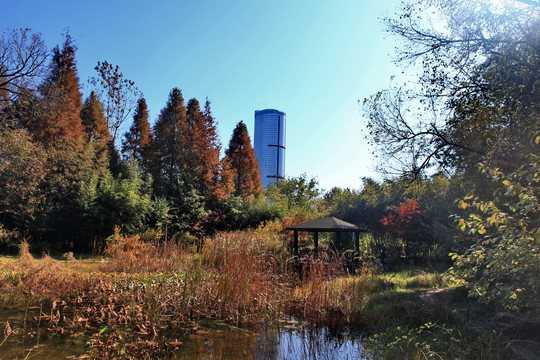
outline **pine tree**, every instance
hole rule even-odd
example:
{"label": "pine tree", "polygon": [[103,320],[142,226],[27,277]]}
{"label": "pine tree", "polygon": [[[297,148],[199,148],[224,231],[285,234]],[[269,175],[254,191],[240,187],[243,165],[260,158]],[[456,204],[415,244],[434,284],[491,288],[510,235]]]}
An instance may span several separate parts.
{"label": "pine tree", "polygon": [[126,134],[123,143],[122,151],[123,153],[131,156],[145,168],[148,166],[148,160],[152,138],[151,128],[149,121],[149,113],[146,101],[142,96],[138,101],[136,110],[133,119],[133,123],[130,129]]}
{"label": "pine tree", "polygon": [[53,51],[53,55],[50,67],[50,74],[40,88],[41,98],[41,113],[36,119],[32,119],[29,125],[35,137],[46,145],[58,145],[62,143],[74,145],[81,143],[84,135],[84,127],[81,120],[80,114],[82,107],[82,96],[79,87],[79,79],[77,73],[75,57],[76,48],[70,35],[66,34],[62,50],[57,46]]}
{"label": "pine tree", "polygon": [[83,108],[81,111],[81,119],[90,140],[101,145],[106,145],[111,141],[111,137],[103,110],[102,106],[94,91],[93,90],[86,100]]}
{"label": "pine tree", "polygon": [[162,110],[153,130],[154,132],[154,139],[152,145],[152,171],[154,178],[155,191],[159,195],[165,195],[172,194],[177,187],[178,179],[187,165],[185,159],[185,146],[188,141],[188,131],[186,117],[186,109],[184,105],[184,100],[180,89],[174,88],[170,93],[166,106]]}
{"label": "pine tree", "polygon": [[254,150],[252,146],[246,125],[241,120],[237,125],[233,132],[226,154],[226,161],[230,162],[230,165],[234,175],[234,191],[236,195],[246,198],[252,195],[257,195],[262,193],[262,189],[259,166]]}

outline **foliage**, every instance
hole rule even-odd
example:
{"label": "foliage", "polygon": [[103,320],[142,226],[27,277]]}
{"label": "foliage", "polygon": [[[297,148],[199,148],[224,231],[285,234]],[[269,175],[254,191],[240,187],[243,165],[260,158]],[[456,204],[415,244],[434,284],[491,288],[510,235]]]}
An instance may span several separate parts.
{"label": "foliage", "polygon": [[38,144],[33,143],[27,131],[23,129],[10,129],[2,127],[0,132],[0,214],[5,225],[12,229],[18,229],[22,232],[27,232],[33,220],[45,195],[42,186],[47,171],[46,154],[45,150]]}
{"label": "foliage", "polygon": [[467,329],[455,324],[428,322],[417,327],[404,327],[400,326],[387,328],[385,332],[368,337],[365,342],[366,349],[363,354],[368,359],[391,359],[402,358],[427,359],[468,359],[472,360],[481,359],[512,359],[515,355],[501,341],[501,336],[494,333],[474,333]]}
{"label": "foliage", "polygon": [[259,165],[255,155],[247,129],[246,125],[241,120],[237,125],[233,131],[226,154],[225,161],[228,162],[233,174],[234,190],[234,195],[246,198],[252,195],[258,195],[263,193],[260,175]]}
{"label": "foliage", "polygon": [[57,147],[62,145],[77,146],[83,141],[84,129],[80,115],[82,107],[82,99],[76,65],[75,55],[76,47],[70,35],[66,33],[62,50],[57,46],[53,51],[49,74],[38,90],[42,96],[39,103],[39,111],[34,118],[25,119],[34,137],[47,146],[53,146]]}
{"label": "foliage", "polygon": [[85,127],[89,140],[93,141],[105,147],[111,141],[111,137],[105,116],[103,110],[102,105],[94,91],[93,90],[86,100],[81,111],[81,116],[82,122]]}
{"label": "foliage", "polygon": [[245,199],[239,196],[233,196],[223,201],[223,211],[226,215],[227,229],[239,229],[256,228],[261,224],[265,222],[280,218],[283,215],[279,208],[262,198],[258,197],[252,197]]}
{"label": "foliage", "polygon": [[150,155],[152,139],[151,127],[149,121],[149,113],[145,98],[141,97],[137,102],[137,106],[133,118],[133,123],[129,131],[125,134],[125,138],[123,142],[122,152],[132,157],[136,161],[141,164],[146,171],[149,169]]}
{"label": "foliage", "polygon": [[20,241],[20,236],[17,231],[10,231],[6,229],[1,225],[0,226],[0,251],[7,252],[13,252],[13,251],[17,246],[17,245]]}
{"label": "foliage", "polygon": [[390,214],[382,218],[381,222],[383,226],[390,227],[398,234],[402,234],[410,231],[408,228],[414,225],[418,220],[418,216],[422,213],[419,209],[417,200],[414,198],[408,201],[407,203],[403,203],[399,205],[395,214]]}
{"label": "foliage", "polygon": [[291,213],[295,211],[313,212],[317,212],[317,202],[320,191],[317,187],[318,183],[314,178],[308,179],[306,174],[303,174],[297,177],[293,177],[271,183],[266,192],[266,197],[269,201],[287,212]]}
{"label": "foliage", "polygon": [[412,256],[416,257],[420,256],[427,259],[433,240],[430,235],[426,230],[426,226],[424,222],[424,218],[419,208],[418,202],[414,197],[406,202],[398,205],[396,211],[384,216],[380,221],[387,232],[394,234],[402,239],[405,245],[404,254],[408,257]]}
{"label": "foliage", "polygon": [[[450,179],[441,175],[429,178],[421,176],[411,183],[409,178],[404,177],[393,180],[389,179],[379,182],[369,178],[363,178],[363,187],[360,191],[337,189],[332,189],[323,196],[323,205],[331,215],[366,228],[370,231],[361,238],[360,249],[364,257],[384,258],[393,264],[403,257],[413,258],[422,261],[446,261],[448,252],[454,249],[461,249],[462,245],[457,242],[457,233],[448,217],[458,209],[450,206],[456,197],[462,194],[459,178]],[[418,213],[420,206],[423,213]],[[398,215],[402,209],[402,216]]]}
{"label": "foliage", "polygon": [[538,315],[540,311],[540,283],[537,275],[540,271],[540,206],[539,201],[540,179],[540,157],[530,154],[528,162],[510,175],[506,175],[498,169],[492,169],[483,165],[482,169],[498,186],[490,199],[485,200],[469,195],[459,202],[460,208],[472,210],[467,218],[458,218],[461,229],[476,238],[476,242],[464,254],[452,254],[456,264],[453,268],[454,274],[463,279],[471,287],[471,295],[477,297],[484,302],[494,302],[515,310],[529,310]]}
{"label": "foliage", "polygon": [[183,170],[186,165],[185,160],[182,156],[183,150],[187,142],[186,137],[188,133],[186,121],[186,109],[184,105],[184,100],[180,89],[176,88],[171,90],[166,106],[162,109],[159,117],[153,129],[154,133],[152,147],[152,173],[154,180],[154,190],[157,196],[170,196],[175,191],[177,180],[181,175]]}
{"label": "foliage", "polygon": [[145,229],[146,219],[151,207],[149,187],[141,176],[135,163],[131,162],[126,165],[125,174],[116,179],[108,170],[101,178],[89,177],[84,181],[77,198],[77,205],[82,217],[81,222],[88,235],[97,235],[101,237],[111,234],[115,227],[119,227],[123,233],[130,234],[141,232]]}
{"label": "foliage", "polygon": [[188,102],[187,109],[187,118],[189,133],[188,144],[186,144],[187,159],[186,161],[190,165],[184,170],[190,173],[195,183],[197,190],[203,195],[210,199],[222,199],[228,196],[228,190],[222,191],[220,181],[221,164],[219,157],[221,146],[217,133],[216,123],[211,113],[210,102],[206,101],[204,113],[200,109],[199,103],[196,99],[192,99]]}

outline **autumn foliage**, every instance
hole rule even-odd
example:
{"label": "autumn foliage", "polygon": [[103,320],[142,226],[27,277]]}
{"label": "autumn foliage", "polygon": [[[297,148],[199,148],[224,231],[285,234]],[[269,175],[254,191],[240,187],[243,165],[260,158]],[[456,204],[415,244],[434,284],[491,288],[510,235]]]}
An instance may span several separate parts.
{"label": "autumn foliage", "polygon": [[415,227],[418,225],[421,212],[416,199],[412,197],[408,202],[400,204],[397,208],[397,211],[386,216],[381,219],[380,222],[388,231],[403,235],[409,233],[416,231]]}
{"label": "autumn foliage", "polygon": [[79,80],[76,67],[75,54],[76,48],[70,36],[66,35],[62,49],[56,47],[53,51],[50,74],[41,87],[40,92],[43,97],[40,103],[41,110],[34,119],[27,119],[35,137],[44,144],[50,146],[62,144],[79,144],[83,138],[84,130],[80,115],[82,107],[82,96],[79,87]]}
{"label": "autumn foliage", "polygon": [[262,186],[260,176],[259,164],[255,156],[255,153],[251,143],[246,125],[241,120],[237,125],[233,132],[233,134],[229,143],[229,147],[226,152],[226,161],[228,161],[234,174],[234,191],[236,195],[246,198],[252,195],[257,195],[262,193]]}

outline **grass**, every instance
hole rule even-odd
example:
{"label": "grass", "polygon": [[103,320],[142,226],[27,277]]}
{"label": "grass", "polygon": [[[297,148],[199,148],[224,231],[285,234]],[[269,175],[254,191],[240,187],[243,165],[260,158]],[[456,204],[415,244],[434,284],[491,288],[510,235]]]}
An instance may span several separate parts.
{"label": "grass", "polygon": [[451,285],[447,279],[441,274],[437,272],[427,272],[423,270],[404,270],[406,271],[384,273],[379,277],[393,284],[400,289],[429,289],[447,287]]}

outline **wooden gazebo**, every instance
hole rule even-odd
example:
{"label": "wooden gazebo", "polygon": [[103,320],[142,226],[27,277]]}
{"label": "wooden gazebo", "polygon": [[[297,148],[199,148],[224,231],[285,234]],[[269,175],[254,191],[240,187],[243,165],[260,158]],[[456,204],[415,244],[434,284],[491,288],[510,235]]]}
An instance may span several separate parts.
{"label": "wooden gazebo", "polygon": [[333,232],[337,234],[339,240],[341,233],[346,232],[355,234],[355,239],[354,243],[355,251],[359,252],[359,236],[360,232],[365,232],[368,230],[355,225],[333,217],[325,217],[288,227],[286,230],[290,230],[294,232],[293,252],[296,257],[298,254],[298,231],[312,232],[313,235],[315,251],[318,252],[318,242],[319,232]]}

